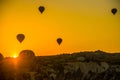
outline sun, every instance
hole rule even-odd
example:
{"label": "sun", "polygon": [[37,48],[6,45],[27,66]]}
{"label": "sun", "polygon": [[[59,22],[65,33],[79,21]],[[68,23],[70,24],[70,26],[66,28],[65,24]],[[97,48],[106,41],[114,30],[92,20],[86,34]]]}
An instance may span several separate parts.
{"label": "sun", "polygon": [[14,54],[13,58],[17,58],[19,56],[15,55]]}
{"label": "sun", "polygon": [[15,54],[14,53],[13,58],[17,58],[19,56]]}
{"label": "sun", "polygon": [[13,58],[17,58],[18,56],[18,52],[16,51],[10,51],[14,54],[12,56]]}

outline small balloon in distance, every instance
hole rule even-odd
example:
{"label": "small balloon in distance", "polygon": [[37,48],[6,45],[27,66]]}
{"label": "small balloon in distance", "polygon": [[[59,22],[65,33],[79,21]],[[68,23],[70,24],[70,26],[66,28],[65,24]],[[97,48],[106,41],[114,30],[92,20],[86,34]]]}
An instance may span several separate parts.
{"label": "small balloon in distance", "polygon": [[57,38],[57,43],[60,45],[62,42],[62,38]]}
{"label": "small balloon in distance", "polygon": [[38,8],[42,15],[43,11],[44,13],[45,7],[44,6],[41,6]]}
{"label": "small balloon in distance", "polygon": [[25,38],[24,34],[18,34],[16,37],[19,42],[21,43]]}
{"label": "small balloon in distance", "polygon": [[111,11],[113,14],[114,16],[117,12],[117,9],[115,8],[114,7]]}

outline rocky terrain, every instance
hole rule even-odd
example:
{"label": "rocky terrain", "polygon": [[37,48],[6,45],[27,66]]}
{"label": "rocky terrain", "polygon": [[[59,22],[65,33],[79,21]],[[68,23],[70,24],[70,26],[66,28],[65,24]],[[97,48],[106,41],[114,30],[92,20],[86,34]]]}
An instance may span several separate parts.
{"label": "rocky terrain", "polygon": [[51,56],[35,56],[34,52],[30,50],[25,50],[21,51],[17,59],[8,57],[4,58],[1,53],[0,58],[0,80],[120,80],[120,53],[109,53],[98,50],[99,51],[89,52],[80,52],[69,54],[63,54]]}

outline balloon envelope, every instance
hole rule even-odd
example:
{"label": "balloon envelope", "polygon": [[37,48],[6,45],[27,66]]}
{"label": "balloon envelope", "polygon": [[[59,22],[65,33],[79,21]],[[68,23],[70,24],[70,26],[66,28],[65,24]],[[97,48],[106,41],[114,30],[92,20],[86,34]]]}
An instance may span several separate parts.
{"label": "balloon envelope", "polygon": [[58,44],[60,45],[62,42],[62,38],[58,38],[57,41]]}
{"label": "balloon envelope", "polygon": [[40,6],[39,9],[40,12],[43,13],[45,9],[45,7],[44,6]]}
{"label": "balloon envelope", "polygon": [[18,41],[21,43],[24,39],[25,38],[24,34],[19,34],[16,36]]}
{"label": "balloon envelope", "polygon": [[110,11],[113,13],[114,16],[116,14],[117,10],[118,9],[114,8]]}

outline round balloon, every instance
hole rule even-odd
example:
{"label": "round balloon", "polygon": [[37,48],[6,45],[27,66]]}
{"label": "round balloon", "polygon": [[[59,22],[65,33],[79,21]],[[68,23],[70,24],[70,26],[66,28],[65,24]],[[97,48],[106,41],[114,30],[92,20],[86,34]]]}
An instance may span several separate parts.
{"label": "round balloon", "polygon": [[43,13],[45,9],[45,7],[44,6],[40,6],[39,9],[40,12]]}
{"label": "round balloon", "polygon": [[111,11],[113,14],[114,16],[117,12],[117,9],[115,8],[114,7]]}
{"label": "round balloon", "polygon": [[62,42],[62,38],[57,38],[57,43],[60,45]]}
{"label": "round balloon", "polygon": [[21,43],[24,39],[25,38],[24,34],[19,34],[16,36],[18,41]]}

